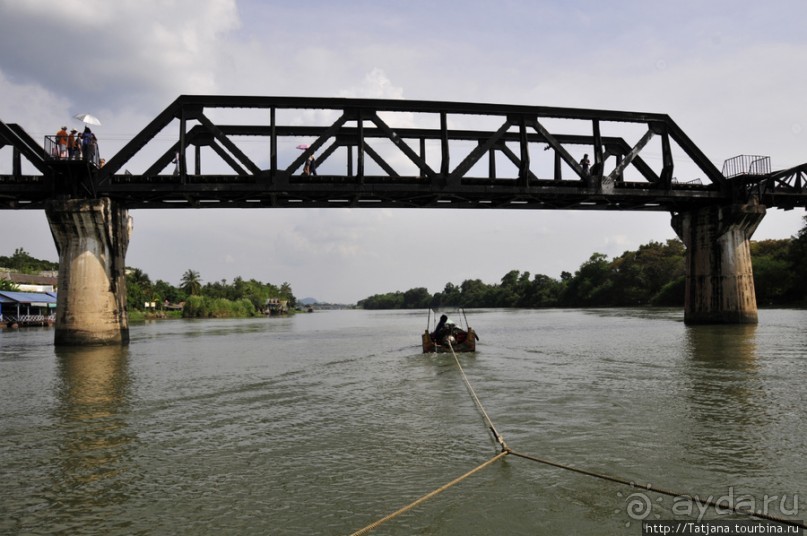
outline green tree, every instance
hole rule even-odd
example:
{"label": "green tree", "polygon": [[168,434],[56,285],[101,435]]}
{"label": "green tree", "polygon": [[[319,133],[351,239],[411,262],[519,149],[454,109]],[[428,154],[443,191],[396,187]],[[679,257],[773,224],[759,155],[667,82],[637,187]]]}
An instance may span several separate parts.
{"label": "green tree", "polygon": [[563,283],[543,274],[536,274],[530,283],[522,299],[522,307],[529,307],[533,308],[550,307],[557,306],[564,287]]}
{"label": "green tree", "polygon": [[202,289],[201,280],[199,272],[189,269],[182,276],[180,287],[187,295],[194,296],[200,294]]}
{"label": "green tree", "polygon": [[279,292],[281,298],[288,300],[290,307],[296,307],[296,299],[292,291],[291,285],[287,282],[283,282],[280,287]]}
{"label": "green tree", "polygon": [[792,299],[790,291],[793,286],[794,272],[788,259],[792,240],[772,240],[752,241],[750,246],[756,298],[759,305],[769,305],[786,303]]}
{"label": "green tree", "polygon": [[575,306],[596,306],[605,305],[605,298],[611,289],[613,283],[609,278],[611,274],[611,269],[605,255],[601,253],[593,253],[588,261],[584,262],[579,269],[567,283],[562,300],[564,305]]}
{"label": "green tree", "polygon": [[807,304],[807,277],[803,276],[804,267],[807,266],[807,216],[803,217],[804,226],[795,237],[792,237],[787,257],[793,276],[791,280],[789,293],[794,303]]}
{"label": "green tree", "polygon": [[625,252],[611,263],[614,294],[608,298],[609,304],[618,306],[633,305],[648,305],[652,300],[670,280],[675,280],[684,275],[684,244],[678,240],[668,240],[666,244],[654,242],[640,246],[638,250]]}
{"label": "green tree", "polygon": [[127,307],[131,310],[143,310],[146,302],[152,301],[153,293],[153,288],[149,277],[140,268],[127,268],[126,273]]}
{"label": "green tree", "polygon": [[0,290],[5,291],[19,291],[19,286],[11,281],[7,279],[0,278]]}
{"label": "green tree", "polygon": [[429,307],[431,300],[431,295],[425,287],[418,287],[406,291],[403,296],[403,308],[408,309],[424,309]]}
{"label": "green tree", "polygon": [[174,304],[182,302],[186,299],[186,295],[179,289],[168,283],[163,280],[157,280],[153,286],[153,291],[155,295],[159,297],[160,301],[164,301],[166,300],[170,303]]}

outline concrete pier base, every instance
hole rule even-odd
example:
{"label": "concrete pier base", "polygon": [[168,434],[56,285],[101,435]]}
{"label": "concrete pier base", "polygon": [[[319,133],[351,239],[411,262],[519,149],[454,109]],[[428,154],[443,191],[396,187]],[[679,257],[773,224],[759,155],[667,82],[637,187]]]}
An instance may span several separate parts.
{"label": "concrete pier base", "polygon": [[765,207],[756,203],[715,207],[705,207],[673,216],[672,226],[686,246],[686,275],[685,324],[749,324],[758,322],[758,318],[749,241],[765,214]]}
{"label": "concrete pier base", "polygon": [[132,222],[127,210],[107,198],[93,200],[73,199],[51,201],[45,210],[59,255],[58,291],[55,330],[55,345],[98,345],[129,344],[128,316],[125,309],[126,299],[125,256],[132,228]]}

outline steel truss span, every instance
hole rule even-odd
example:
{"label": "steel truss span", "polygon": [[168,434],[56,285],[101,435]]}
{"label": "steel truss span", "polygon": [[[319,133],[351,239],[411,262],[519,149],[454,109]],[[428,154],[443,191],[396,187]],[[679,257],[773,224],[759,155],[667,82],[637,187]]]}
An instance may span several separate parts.
{"label": "steel truss span", "polygon": [[[777,172],[759,164],[761,157],[736,157],[725,176],[667,114],[470,103],[393,100],[181,95],[100,168],[92,162],[55,158],[47,138],[42,147],[18,125],[0,123],[0,156],[11,154],[11,162],[0,161],[0,184],[0,209],[42,209],[50,198],[111,198],[127,208],[261,208],[284,207],[463,208],[681,211],[709,205],[747,202],[753,198],[770,207],[790,208],[807,206],[806,164]],[[312,156],[316,160],[315,174],[306,164]],[[585,154],[591,164],[581,163]]]}

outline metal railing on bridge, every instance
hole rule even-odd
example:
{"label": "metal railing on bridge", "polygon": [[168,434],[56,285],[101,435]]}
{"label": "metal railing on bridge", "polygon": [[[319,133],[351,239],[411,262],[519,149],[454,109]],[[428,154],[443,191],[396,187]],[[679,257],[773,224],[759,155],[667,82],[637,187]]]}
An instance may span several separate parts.
{"label": "metal railing on bridge", "polygon": [[84,144],[77,140],[74,146],[70,147],[73,140],[65,140],[65,144],[60,142],[60,136],[56,135],[45,136],[44,143],[44,154],[46,160],[79,161],[87,162],[96,168],[100,168],[100,160],[97,139],[92,143]]}
{"label": "metal railing on bridge", "polygon": [[743,175],[754,176],[766,175],[771,173],[771,160],[769,156],[749,155],[740,155],[729,159],[724,162],[722,170],[722,174],[728,179]]}

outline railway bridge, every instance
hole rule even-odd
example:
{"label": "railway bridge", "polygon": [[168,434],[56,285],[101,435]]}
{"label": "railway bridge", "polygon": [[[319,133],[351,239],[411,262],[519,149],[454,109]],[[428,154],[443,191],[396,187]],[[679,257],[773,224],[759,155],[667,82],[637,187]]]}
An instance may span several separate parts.
{"label": "railway bridge", "polygon": [[671,224],[686,246],[685,323],[753,323],[758,320],[748,242],[768,208],[789,209],[807,207],[807,164],[774,172],[768,156],[743,155],[727,160],[719,170],[667,114],[473,103],[363,99],[182,95],[173,102],[103,165],[95,158],[64,159],[54,136],[35,141],[19,124],[0,124],[0,155],[10,154],[11,162],[0,162],[11,173],[0,174],[0,210],[45,210],[57,246],[60,266],[55,343],[60,345],[127,344],[128,324],[125,305],[125,256],[131,233],[130,209],[336,207],[476,209],[665,211],[671,214]]}

